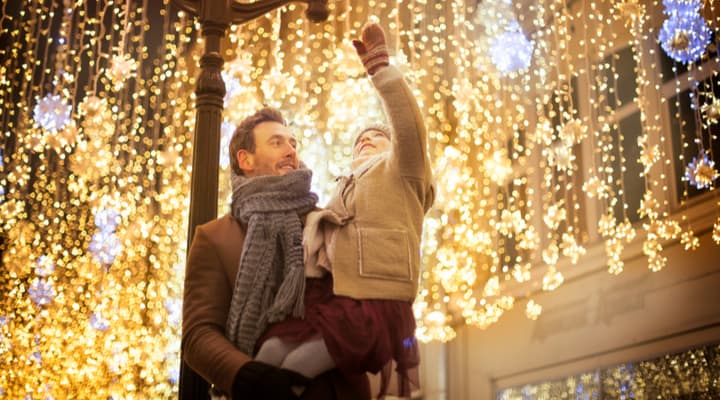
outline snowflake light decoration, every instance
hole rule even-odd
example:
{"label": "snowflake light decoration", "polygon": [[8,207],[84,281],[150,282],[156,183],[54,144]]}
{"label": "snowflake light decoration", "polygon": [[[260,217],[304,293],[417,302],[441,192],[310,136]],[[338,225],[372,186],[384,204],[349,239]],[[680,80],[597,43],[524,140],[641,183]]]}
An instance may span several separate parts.
{"label": "snowflake light decoration", "polygon": [[621,15],[625,18],[627,22],[632,22],[638,20],[645,12],[645,8],[643,4],[640,4],[638,0],[626,0],[624,1],[615,3],[615,6]]}
{"label": "snowflake light decoration", "polygon": [[230,142],[236,126],[232,123],[227,121],[223,121],[221,125],[220,156],[219,163],[220,169],[227,169],[230,165],[231,162],[229,153],[227,150],[229,147]]}
{"label": "snowflake light decoration", "polygon": [[646,135],[639,136],[637,141],[640,148],[640,156],[639,160],[643,168],[643,175],[647,175],[655,163],[660,160],[661,154],[660,150],[659,145],[652,145],[652,146],[648,144],[648,136]]}
{"label": "snowflake light decoration", "polygon": [[586,137],[587,131],[587,127],[578,119],[574,119],[567,122],[563,125],[559,131],[560,138],[567,146],[571,146],[579,143]]}
{"label": "snowflake light decoration", "polygon": [[515,280],[520,283],[525,282],[530,280],[531,276],[530,271],[531,267],[529,263],[524,265],[520,265],[516,264],[513,268],[512,275]]}
{"label": "snowflake light decoration", "polygon": [[500,285],[498,276],[493,276],[487,281],[484,287],[483,292],[483,296],[488,297],[497,296],[500,291]]}
{"label": "snowflake light decoration", "polygon": [[179,326],[182,318],[182,300],[178,298],[168,299],[165,302],[165,307],[168,312],[168,324],[175,326]]}
{"label": "snowflake light decoration", "polygon": [[288,73],[283,72],[278,68],[274,68],[271,72],[265,76],[261,83],[261,89],[267,102],[279,104],[287,95],[293,91],[295,84],[295,78]]}
{"label": "snowflake light decoration", "polygon": [[552,124],[549,120],[541,116],[539,121],[535,129],[530,133],[529,139],[535,143],[540,144],[550,145],[553,141],[554,131]]}
{"label": "snowflake light decoration", "polygon": [[555,266],[550,266],[547,271],[543,277],[542,284],[542,289],[545,291],[550,291],[554,290],[558,287],[564,282],[564,278],[561,272],[556,270]]}
{"label": "snowflake light decoration", "polygon": [[559,171],[563,171],[571,175],[574,168],[574,162],[576,158],[572,150],[572,147],[563,142],[558,142],[552,147],[543,149],[543,154],[547,159],[550,166],[554,167]]}
{"label": "snowflake light decoration", "polygon": [[103,208],[96,212],[94,218],[94,223],[97,228],[102,232],[114,232],[120,222],[120,216],[117,210],[110,208]]}
{"label": "snowflake light decoration", "polygon": [[90,317],[90,327],[98,331],[104,332],[109,329],[110,324],[108,320],[104,318],[100,312],[94,312]]}
{"label": "snowflake light decoration", "polygon": [[36,260],[35,272],[38,276],[43,277],[47,277],[51,275],[55,270],[55,265],[52,259],[46,255],[43,255]]}
{"label": "snowflake light decoration", "polygon": [[610,191],[610,187],[605,181],[594,175],[591,175],[583,184],[582,188],[586,195],[590,198],[596,197],[600,199],[609,198]]}
{"label": "snowflake light decoration", "polygon": [[44,306],[52,302],[56,294],[52,281],[50,280],[36,278],[28,290],[28,293],[32,301],[38,306]]}
{"label": "snowflake light decoration", "polygon": [[69,123],[65,125],[62,129],[54,133],[49,133],[45,135],[44,140],[52,149],[59,153],[64,150],[69,151],[75,144],[79,135],[79,132],[76,123],[71,119]]}
{"label": "snowflake light decoration", "polygon": [[507,74],[521,70],[527,69],[530,65],[534,48],[534,41],[527,39],[521,30],[517,21],[512,21],[504,33],[496,37],[492,42],[489,50],[492,61],[501,72]]}
{"label": "snowflake light decoration", "polygon": [[692,161],[687,165],[685,173],[685,178],[690,184],[696,186],[698,190],[708,188],[712,185],[714,180],[719,176],[718,171],[714,169],[714,161],[709,158],[707,153],[703,151],[698,157],[694,157]]}
{"label": "snowflake light decoration", "polygon": [[692,230],[688,230],[681,233],[681,243],[686,251],[695,250],[700,246],[699,238],[696,236]]}
{"label": "snowflake light decoration", "polygon": [[223,79],[226,79],[225,71],[227,71],[228,76],[234,76],[241,77],[242,81],[250,82],[252,79],[251,74],[254,69],[254,65],[252,59],[252,53],[245,51],[239,51],[234,59],[225,63],[223,74]]}
{"label": "snowflake light decoration", "polygon": [[663,0],[664,12],[670,16],[680,15],[685,14],[697,14],[700,10],[701,0]]}
{"label": "snowflake light decoration", "polygon": [[569,258],[572,264],[577,264],[579,258],[586,254],[586,249],[581,245],[577,243],[575,236],[570,233],[565,232],[562,236],[562,241],[560,245],[563,255]]}
{"label": "snowflake light decoration", "polygon": [[526,310],[525,310],[527,318],[531,319],[532,320],[537,320],[537,319],[540,315],[542,311],[542,306],[534,302],[534,300],[530,300],[527,304],[526,306]]}
{"label": "snowflake light decoration", "polygon": [[704,117],[708,124],[715,124],[720,122],[720,100],[713,98],[711,103],[705,104],[701,106],[701,110],[704,116]]}
{"label": "snowflake light decoration", "polygon": [[113,56],[109,67],[106,72],[112,83],[115,90],[119,90],[123,87],[126,80],[132,77],[137,69],[137,62],[128,54],[119,54]]}
{"label": "snowflake light decoration", "polygon": [[700,15],[696,13],[681,13],[683,14],[671,15],[663,24],[659,36],[659,40],[663,49],[670,57],[679,62],[686,64],[698,60],[703,54],[710,41],[710,31],[704,18]]}
{"label": "snowflake light decoration", "polygon": [[71,105],[67,104],[59,95],[48,94],[43,98],[39,100],[33,110],[34,120],[46,131],[55,133],[67,125],[71,120],[70,116],[72,109]]}
{"label": "snowflake light decoration", "polygon": [[[0,206],[5,200],[5,190],[4,186],[0,184]],[[4,167],[4,164],[2,150],[0,147],[0,169],[1,171]]]}
{"label": "snowflake light decoration", "polygon": [[547,248],[542,251],[542,258],[545,263],[551,266],[557,264],[559,256],[559,247],[555,243],[551,243]]}
{"label": "snowflake light decoration", "polygon": [[549,206],[547,212],[543,217],[546,226],[552,230],[557,230],[561,222],[566,220],[567,212],[564,206],[564,201],[561,200],[557,203]]}
{"label": "snowflake light decoration", "polygon": [[537,249],[540,243],[540,239],[539,235],[535,229],[532,225],[528,225],[526,229],[519,235],[518,240],[518,246],[520,249],[533,251]]}
{"label": "snowflake light decoration", "polygon": [[227,108],[230,106],[230,102],[233,98],[235,96],[241,93],[242,85],[239,79],[229,73],[230,72],[223,71],[221,73],[225,86],[226,91],[224,97],[224,107]]}
{"label": "snowflake light decoration", "polygon": [[101,230],[93,235],[89,244],[89,251],[98,262],[104,266],[108,266],[112,264],[122,248],[122,245],[117,236],[114,232],[104,232]]}
{"label": "snowflake light decoration", "polygon": [[172,385],[176,385],[179,381],[180,369],[176,366],[173,365],[169,366],[167,371],[168,375],[168,380]]}
{"label": "snowflake light decoration", "polygon": [[502,185],[510,179],[513,173],[512,162],[509,158],[506,151],[504,149],[493,152],[492,157],[487,158],[482,162],[487,176],[495,180],[498,184]]}

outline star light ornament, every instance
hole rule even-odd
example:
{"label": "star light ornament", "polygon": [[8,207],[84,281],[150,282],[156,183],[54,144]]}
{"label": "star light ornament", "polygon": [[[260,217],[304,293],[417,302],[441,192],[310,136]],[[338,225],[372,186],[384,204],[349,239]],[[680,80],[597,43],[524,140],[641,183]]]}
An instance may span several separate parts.
{"label": "star light ornament", "polygon": [[491,43],[489,53],[490,51],[491,60],[504,76],[512,73],[527,69],[530,66],[534,49],[534,41],[527,39],[523,33],[517,21],[513,20],[509,24],[505,32],[496,37]]}
{"label": "star light ornament", "polygon": [[45,97],[39,100],[34,108],[33,113],[34,119],[39,126],[47,132],[56,133],[65,127],[71,120],[71,116],[72,107],[58,95],[47,94]]}
{"label": "star light ornament", "polygon": [[133,77],[137,69],[137,62],[128,54],[117,54],[112,57],[109,68],[105,71],[112,84],[115,91],[122,89],[125,83],[129,78]]}
{"label": "star light ornament", "polygon": [[705,151],[703,151],[698,156],[693,158],[692,162],[689,163],[686,169],[684,178],[692,185],[693,185],[699,190],[705,189],[711,187],[714,181],[719,176],[718,171],[714,169],[714,161],[710,159]]}
{"label": "star light ornament", "polygon": [[[703,55],[711,39],[711,32],[704,18],[698,12],[694,6],[688,6],[686,4],[699,4],[699,2],[666,2],[666,12],[670,16],[663,24],[659,36],[659,40],[663,49],[670,57],[679,62],[686,64],[696,61]],[[679,8],[668,8],[669,3],[673,7],[678,4],[682,4],[686,5]]]}

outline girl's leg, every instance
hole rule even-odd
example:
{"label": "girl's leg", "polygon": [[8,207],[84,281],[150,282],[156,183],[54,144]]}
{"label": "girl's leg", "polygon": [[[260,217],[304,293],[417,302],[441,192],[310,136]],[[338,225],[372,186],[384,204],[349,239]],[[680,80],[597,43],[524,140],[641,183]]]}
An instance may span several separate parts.
{"label": "girl's leg", "polygon": [[275,366],[281,366],[283,362],[286,358],[294,349],[298,347],[298,344],[290,343],[286,343],[277,337],[272,337],[263,343],[254,360],[263,362]]}
{"label": "girl's leg", "polygon": [[287,355],[282,363],[282,368],[293,370],[309,378],[313,378],[335,367],[335,363],[329,353],[326,345],[323,339],[319,337],[301,344]]}
{"label": "girl's leg", "polygon": [[[323,339],[319,337],[299,345],[287,355],[282,363],[281,367],[287,369],[292,370],[312,379],[336,366],[334,361],[330,355]],[[293,390],[299,397],[304,390],[304,387],[298,387],[294,386]]]}

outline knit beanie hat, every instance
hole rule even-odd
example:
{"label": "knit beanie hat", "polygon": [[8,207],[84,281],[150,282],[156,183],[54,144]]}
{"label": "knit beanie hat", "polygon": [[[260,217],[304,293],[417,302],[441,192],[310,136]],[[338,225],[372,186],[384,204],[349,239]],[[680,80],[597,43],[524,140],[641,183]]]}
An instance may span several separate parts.
{"label": "knit beanie hat", "polygon": [[378,131],[383,133],[390,141],[392,133],[391,135],[392,130],[390,126],[380,123],[374,123],[376,124],[371,124],[362,129],[357,135],[353,144],[356,145],[363,133],[370,131]]}

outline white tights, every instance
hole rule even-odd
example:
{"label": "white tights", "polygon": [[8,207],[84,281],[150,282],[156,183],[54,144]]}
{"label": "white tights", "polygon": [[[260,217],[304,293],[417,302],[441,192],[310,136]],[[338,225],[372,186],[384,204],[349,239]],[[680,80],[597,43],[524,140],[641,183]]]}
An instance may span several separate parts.
{"label": "white tights", "polygon": [[[312,379],[324,372],[329,370],[335,367],[335,363],[329,353],[326,345],[324,341],[321,337],[314,338],[307,342],[296,344],[286,343],[277,337],[272,337],[264,342],[255,358],[255,360],[297,372],[304,376]],[[296,394],[300,395],[305,388],[292,387]]]}

